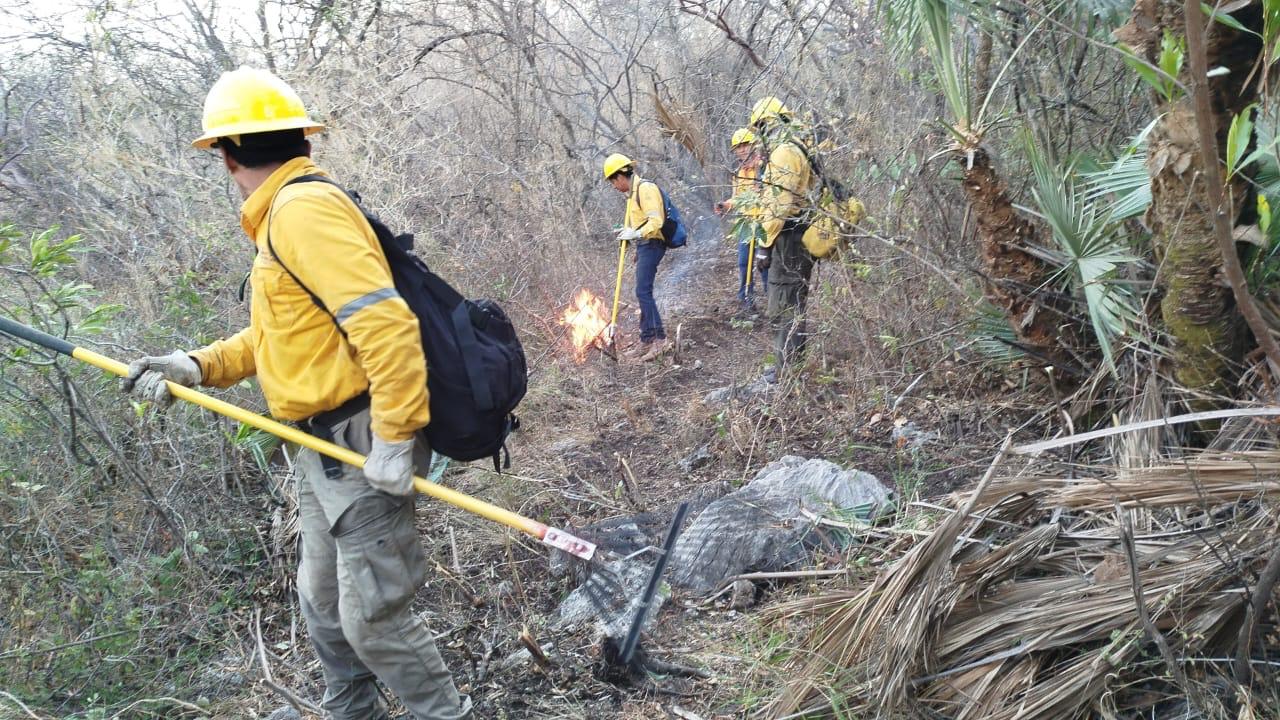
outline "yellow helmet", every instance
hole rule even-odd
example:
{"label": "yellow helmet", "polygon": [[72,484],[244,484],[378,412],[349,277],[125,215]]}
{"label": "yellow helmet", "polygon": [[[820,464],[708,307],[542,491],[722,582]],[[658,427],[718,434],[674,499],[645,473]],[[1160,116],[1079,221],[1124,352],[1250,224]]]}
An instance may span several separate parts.
{"label": "yellow helmet", "polygon": [[736,147],[743,144],[747,144],[755,142],[756,138],[755,134],[748,128],[740,128],[733,133],[731,141],[731,147]]}
{"label": "yellow helmet", "polygon": [[603,164],[603,173],[606,180],[610,179],[619,172],[633,166],[635,162],[626,156],[619,153],[613,153],[606,158]]}
{"label": "yellow helmet", "polygon": [[754,127],[760,125],[766,121],[779,118],[790,119],[792,115],[791,111],[777,98],[773,96],[766,96],[756,102],[750,114],[749,125]]}
{"label": "yellow helmet", "polygon": [[197,148],[208,149],[221,137],[295,129],[301,129],[308,135],[324,129],[323,125],[309,118],[302,101],[296,92],[282,80],[269,71],[242,66],[237,70],[223,73],[210,89],[205,99],[202,118],[203,134],[191,143]]}

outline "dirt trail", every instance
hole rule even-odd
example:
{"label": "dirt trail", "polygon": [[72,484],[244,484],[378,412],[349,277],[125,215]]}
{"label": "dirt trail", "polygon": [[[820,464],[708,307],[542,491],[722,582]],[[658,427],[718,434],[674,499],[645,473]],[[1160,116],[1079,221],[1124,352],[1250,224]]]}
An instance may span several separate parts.
{"label": "dirt trail", "polygon": [[[715,304],[715,299],[729,296],[735,281],[733,251],[725,236],[727,227],[712,210],[718,189],[700,185],[672,183],[669,192],[686,225],[689,237],[686,247],[668,252],[660,269],[655,290],[661,313],[676,315],[705,315]],[[699,178],[704,172],[690,159],[685,159],[684,177]]]}

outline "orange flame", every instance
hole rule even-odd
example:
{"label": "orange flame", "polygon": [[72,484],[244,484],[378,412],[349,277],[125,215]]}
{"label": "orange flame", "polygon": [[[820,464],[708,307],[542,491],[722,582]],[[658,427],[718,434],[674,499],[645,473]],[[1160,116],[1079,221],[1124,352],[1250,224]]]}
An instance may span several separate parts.
{"label": "orange flame", "polygon": [[578,292],[573,303],[562,314],[560,324],[569,327],[576,358],[580,361],[585,359],[587,349],[602,341],[602,336],[609,324],[607,311],[603,301],[589,290],[584,288]]}

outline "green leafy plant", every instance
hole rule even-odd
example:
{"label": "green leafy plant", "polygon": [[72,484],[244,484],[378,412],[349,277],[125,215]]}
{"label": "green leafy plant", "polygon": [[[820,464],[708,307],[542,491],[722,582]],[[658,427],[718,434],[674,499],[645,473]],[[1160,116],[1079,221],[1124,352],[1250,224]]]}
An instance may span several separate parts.
{"label": "green leafy plant", "polygon": [[1155,65],[1150,64],[1125,45],[1120,45],[1125,61],[1166,103],[1171,103],[1182,95],[1182,88],[1176,79],[1184,64],[1186,49],[1185,39],[1166,30],[1162,39],[1160,52]]}
{"label": "green leafy plant", "polygon": [[1275,222],[1274,211],[1266,194],[1260,193],[1257,198],[1258,228],[1263,238],[1262,245],[1247,245],[1242,262],[1245,270],[1246,280],[1251,291],[1256,293],[1265,288],[1271,288],[1280,285],[1280,223]]}
{"label": "green leafy plant", "polygon": [[75,262],[74,252],[82,241],[82,235],[73,235],[58,241],[56,234],[59,229],[55,226],[32,236],[29,247],[30,251],[30,268],[37,275],[44,277],[51,276],[61,268]]}
{"label": "green leafy plant", "polygon": [[1027,355],[1019,346],[1016,335],[1010,326],[1003,311],[992,303],[982,298],[975,298],[974,303],[975,310],[969,321],[968,334],[971,338],[970,344],[976,352],[996,364],[1007,365]]}
{"label": "green leafy plant", "polygon": [[1249,29],[1232,16],[1224,12],[1220,12],[1216,7],[1206,2],[1201,2],[1201,8],[1204,14],[1213,22],[1217,22],[1225,26],[1235,30],[1257,36],[1257,33]]}
{"label": "green leafy plant", "polygon": [[1228,134],[1225,160],[1226,164],[1226,176],[1228,180],[1243,168],[1261,156],[1262,149],[1256,150],[1246,161],[1244,154],[1252,140],[1254,127],[1253,114],[1257,107],[1256,103],[1248,106],[1233,118]]}

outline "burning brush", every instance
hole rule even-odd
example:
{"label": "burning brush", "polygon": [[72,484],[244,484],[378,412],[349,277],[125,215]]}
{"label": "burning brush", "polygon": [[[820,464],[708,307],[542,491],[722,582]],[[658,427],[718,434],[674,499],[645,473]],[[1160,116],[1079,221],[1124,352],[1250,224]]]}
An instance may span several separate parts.
{"label": "burning brush", "polygon": [[588,289],[584,288],[578,292],[572,304],[563,311],[559,324],[568,327],[577,362],[581,362],[585,360],[588,349],[595,348],[612,358],[616,359],[615,337],[616,333],[616,323],[610,321],[608,312],[602,300]]}

